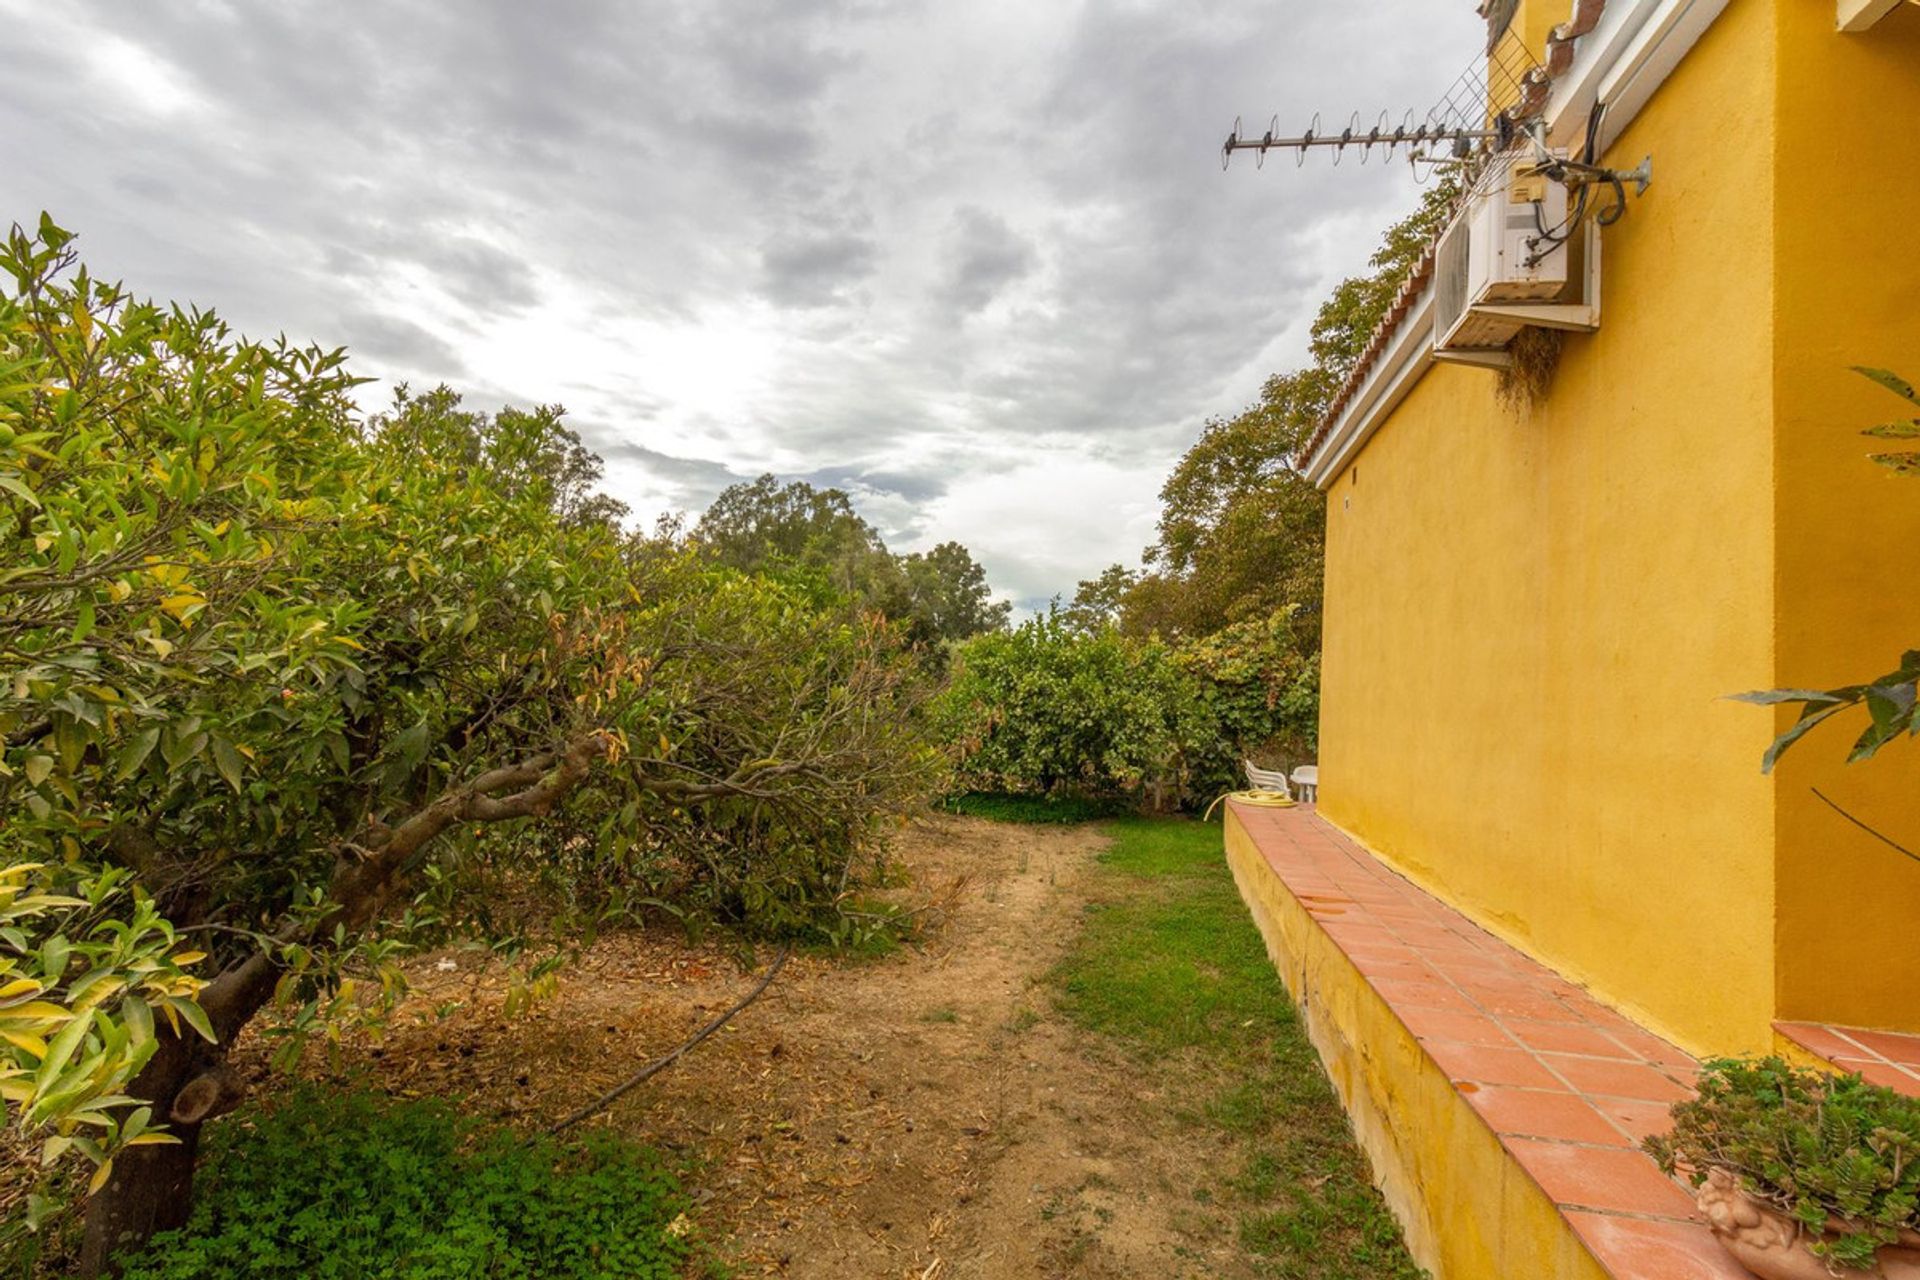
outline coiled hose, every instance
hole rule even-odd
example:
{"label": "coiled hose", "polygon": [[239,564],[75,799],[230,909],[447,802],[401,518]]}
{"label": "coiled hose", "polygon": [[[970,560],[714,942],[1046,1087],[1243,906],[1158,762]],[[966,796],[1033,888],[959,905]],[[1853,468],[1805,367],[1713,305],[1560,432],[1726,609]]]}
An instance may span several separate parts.
{"label": "coiled hose", "polygon": [[1270,790],[1243,790],[1225,793],[1215,799],[1203,815],[1203,822],[1210,820],[1215,809],[1229,799],[1238,801],[1254,807],[1281,808],[1293,807],[1298,803],[1285,792]]}

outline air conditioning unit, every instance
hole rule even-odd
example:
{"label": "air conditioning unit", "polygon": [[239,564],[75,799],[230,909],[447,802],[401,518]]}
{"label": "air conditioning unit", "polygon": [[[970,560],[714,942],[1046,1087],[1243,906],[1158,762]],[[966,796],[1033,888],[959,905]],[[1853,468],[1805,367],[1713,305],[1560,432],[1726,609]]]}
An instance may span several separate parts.
{"label": "air conditioning unit", "polygon": [[1549,243],[1542,230],[1564,232],[1569,208],[1567,187],[1536,172],[1523,152],[1496,157],[1441,238],[1435,261],[1435,355],[1475,363],[1500,364],[1499,354],[1522,329],[1532,324],[1574,329],[1592,328],[1598,316],[1587,305],[1581,288],[1569,289],[1569,243]]}

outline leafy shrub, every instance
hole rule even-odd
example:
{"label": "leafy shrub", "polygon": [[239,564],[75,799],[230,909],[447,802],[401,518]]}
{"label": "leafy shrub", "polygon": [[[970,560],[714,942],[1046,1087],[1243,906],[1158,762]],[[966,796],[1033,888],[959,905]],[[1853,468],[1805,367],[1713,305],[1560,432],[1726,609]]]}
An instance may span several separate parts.
{"label": "leafy shrub", "polygon": [[1188,744],[1189,767],[1203,795],[1240,785],[1240,762],[1248,757],[1265,766],[1285,770],[1315,760],[1319,690],[1318,657],[1303,653],[1296,638],[1290,611],[1281,610],[1264,619],[1247,619],[1175,647],[1176,661],[1188,678],[1210,734]]}
{"label": "leafy shrub", "polygon": [[[1720,1059],[1703,1064],[1696,1099],[1673,1106],[1674,1128],[1669,1135],[1647,1139],[1646,1147],[1666,1172],[1685,1171],[1697,1187],[1716,1166],[1736,1174],[1744,1190],[1790,1216],[1814,1233],[1813,1251],[1836,1265],[1871,1267],[1877,1247],[1894,1242],[1902,1228],[1920,1229],[1920,1101],[1851,1076],[1795,1068],[1778,1057],[1753,1060]],[[1834,1236],[1818,1240],[1832,1219],[1842,1225]]]}
{"label": "leafy shrub", "polygon": [[1067,612],[1056,611],[1009,631],[980,636],[957,649],[953,678],[936,715],[960,755],[956,780],[979,791],[1150,798],[1158,808],[1207,799],[1236,784],[1241,758],[1256,755],[1281,765],[1311,758],[1317,703],[1317,664],[1298,650],[1284,612],[1178,645],[1124,634],[1112,625],[1078,626]]}
{"label": "leafy shrub", "polygon": [[957,651],[953,679],[937,715],[962,754],[958,775],[963,785],[977,790],[1050,793],[1060,789],[1107,796],[1139,793],[1148,786],[1177,796],[1184,781],[1184,747],[1198,735],[1188,721],[1200,711],[1169,647],[1156,640],[1136,640],[1108,627],[1091,632],[1074,629],[1055,611],[1007,632],[991,633],[968,642]]}
{"label": "leafy shrub", "polygon": [[161,1234],[125,1266],[125,1280],[462,1280],[467,1277],[636,1278],[677,1276],[694,1249],[681,1215],[690,1202],[655,1154],[602,1135],[571,1143],[486,1129],[440,1101],[394,1103],[371,1095],[304,1088],[266,1112],[243,1113],[208,1133],[211,1153],[192,1220],[183,1230]]}

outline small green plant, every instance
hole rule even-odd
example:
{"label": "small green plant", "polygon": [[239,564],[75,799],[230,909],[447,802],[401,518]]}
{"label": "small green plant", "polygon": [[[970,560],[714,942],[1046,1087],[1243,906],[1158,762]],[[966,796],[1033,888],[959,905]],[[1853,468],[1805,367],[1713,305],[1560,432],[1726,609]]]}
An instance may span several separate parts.
{"label": "small green plant", "polygon": [[502,1276],[579,1280],[678,1277],[696,1249],[684,1214],[690,1203],[670,1170],[651,1152],[600,1134],[571,1143],[485,1128],[442,1101],[393,1102],[370,1095],[306,1088],[265,1111],[242,1112],[209,1133],[210,1158],[193,1218],[184,1229],[156,1236],[146,1250],[126,1261],[124,1280],[377,1280],[460,1280]]}
{"label": "small green plant", "polygon": [[1008,1031],[1015,1034],[1022,1033],[1038,1025],[1041,1020],[1040,1014],[1030,1007],[1023,1005],[1010,1017],[1006,1025]]}
{"label": "small green plant", "polygon": [[1796,1068],[1778,1057],[1717,1060],[1704,1063],[1696,1099],[1674,1105],[1672,1133],[1644,1143],[1666,1173],[1685,1172],[1697,1187],[1716,1166],[1735,1174],[1744,1190],[1808,1228],[1811,1251],[1834,1266],[1872,1268],[1877,1248],[1895,1241],[1903,1229],[1920,1229],[1920,1102],[1853,1076]]}

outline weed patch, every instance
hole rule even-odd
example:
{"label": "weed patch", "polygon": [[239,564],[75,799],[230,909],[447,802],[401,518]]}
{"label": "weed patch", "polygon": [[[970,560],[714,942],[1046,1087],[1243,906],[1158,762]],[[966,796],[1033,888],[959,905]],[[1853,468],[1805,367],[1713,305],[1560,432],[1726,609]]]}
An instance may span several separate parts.
{"label": "weed patch", "polygon": [[696,1251],[684,1213],[691,1205],[671,1171],[651,1152],[600,1134],[571,1143],[483,1128],[440,1101],[394,1103],[371,1095],[303,1088],[269,1110],[243,1113],[213,1129],[194,1216],[185,1229],[160,1235],[124,1269],[125,1280],[308,1280],[456,1280],[507,1275],[545,1280],[669,1279],[681,1275]]}

